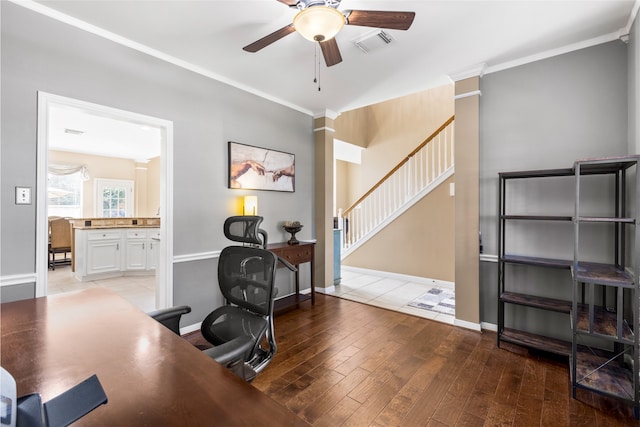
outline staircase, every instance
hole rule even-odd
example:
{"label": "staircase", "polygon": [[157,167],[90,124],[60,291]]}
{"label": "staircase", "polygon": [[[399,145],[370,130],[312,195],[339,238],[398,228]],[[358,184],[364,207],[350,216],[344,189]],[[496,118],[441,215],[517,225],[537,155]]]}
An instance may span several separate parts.
{"label": "staircase", "polygon": [[342,259],[350,254],[448,178],[454,173],[454,115],[407,156],[349,208],[339,214],[340,221],[339,226],[343,231]]}

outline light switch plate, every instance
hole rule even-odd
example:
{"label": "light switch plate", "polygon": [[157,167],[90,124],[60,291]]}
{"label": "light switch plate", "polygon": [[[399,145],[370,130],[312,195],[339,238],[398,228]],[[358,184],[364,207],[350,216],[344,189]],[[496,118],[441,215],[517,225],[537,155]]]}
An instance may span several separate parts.
{"label": "light switch plate", "polygon": [[27,205],[31,204],[31,187],[15,187],[16,191],[15,198],[16,196],[16,201],[15,203],[19,205]]}

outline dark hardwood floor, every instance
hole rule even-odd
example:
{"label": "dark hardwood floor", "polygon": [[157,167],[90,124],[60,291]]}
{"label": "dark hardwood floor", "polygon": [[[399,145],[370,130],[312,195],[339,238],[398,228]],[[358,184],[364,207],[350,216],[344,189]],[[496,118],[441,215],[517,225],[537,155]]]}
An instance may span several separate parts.
{"label": "dark hardwood floor", "polygon": [[318,295],[314,308],[306,301],[300,308],[277,317],[275,327],[279,353],[252,384],[315,426],[497,426],[638,426],[631,405],[580,390],[577,399],[572,399],[567,360],[530,352],[519,347],[497,348],[495,333],[473,331],[329,296]]}

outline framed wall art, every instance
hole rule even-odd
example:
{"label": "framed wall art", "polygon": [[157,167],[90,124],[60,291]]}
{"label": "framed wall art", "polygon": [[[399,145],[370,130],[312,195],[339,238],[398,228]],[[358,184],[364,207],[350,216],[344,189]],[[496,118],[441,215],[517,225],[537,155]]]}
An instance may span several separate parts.
{"label": "framed wall art", "polygon": [[229,177],[228,184],[229,188],[238,189],[265,190],[295,192],[295,158],[294,154],[229,141],[228,145],[229,165],[228,163]]}

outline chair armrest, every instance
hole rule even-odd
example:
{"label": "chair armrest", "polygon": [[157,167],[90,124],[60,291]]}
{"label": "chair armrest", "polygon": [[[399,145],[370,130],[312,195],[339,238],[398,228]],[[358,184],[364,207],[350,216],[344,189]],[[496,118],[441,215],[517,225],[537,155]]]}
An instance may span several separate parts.
{"label": "chair armrest", "polygon": [[182,306],[179,306],[162,309],[146,313],[151,317],[168,328],[176,334],[180,335],[179,327],[181,316],[191,312],[191,307],[186,305]]}
{"label": "chair armrest", "polygon": [[239,361],[243,362],[247,353],[250,352],[254,345],[254,341],[251,337],[245,336],[241,336],[225,343],[203,351],[206,354],[217,362],[226,366]]}
{"label": "chair armrest", "polygon": [[278,261],[280,262],[291,271],[294,272],[298,271],[297,270],[297,268],[285,259],[279,256],[277,256]]}
{"label": "chair armrest", "polygon": [[191,312],[191,307],[184,305],[186,306],[179,306],[156,310],[148,313],[147,314],[154,319],[160,322],[172,318],[183,315],[183,314],[187,314]]}

